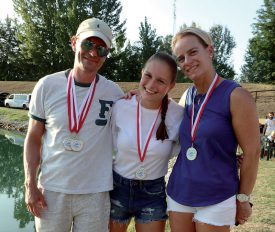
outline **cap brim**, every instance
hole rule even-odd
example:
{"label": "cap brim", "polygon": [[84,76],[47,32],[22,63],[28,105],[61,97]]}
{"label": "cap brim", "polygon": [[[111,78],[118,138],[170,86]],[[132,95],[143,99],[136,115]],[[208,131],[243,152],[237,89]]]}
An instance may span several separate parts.
{"label": "cap brim", "polygon": [[95,37],[99,38],[104,41],[104,42],[108,48],[111,47],[111,42],[103,33],[96,31],[86,31],[88,32],[83,32],[78,35],[79,39],[82,40],[86,39],[90,37]]}

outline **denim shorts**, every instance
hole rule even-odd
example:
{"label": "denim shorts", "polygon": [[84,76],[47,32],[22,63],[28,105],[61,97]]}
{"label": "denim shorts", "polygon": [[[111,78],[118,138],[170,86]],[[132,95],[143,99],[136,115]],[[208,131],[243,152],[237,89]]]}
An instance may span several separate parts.
{"label": "denim shorts", "polygon": [[134,180],[125,178],[114,172],[113,174],[114,182],[114,190],[110,191],[111,207],[111,211],[110,216],[112,220],[119,223],[128,224],[132,217],[136,218],[135,219],[136,223],[148,223],[154,221],[164,221],[168,218],[167,213],[166,192],[165,181],[164,177],[159,178],[154,180]]}

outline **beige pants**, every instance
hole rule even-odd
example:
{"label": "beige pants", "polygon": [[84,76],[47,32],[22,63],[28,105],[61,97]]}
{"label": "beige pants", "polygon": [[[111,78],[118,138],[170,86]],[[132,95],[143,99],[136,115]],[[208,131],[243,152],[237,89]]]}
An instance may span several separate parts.
{"label": "beige pants", "polygon": [[66,194],[49,191],[45,190],[43,194],[44,194],[46,202],[48,206],[48,210],[44,210],[42,213],[41,218],[35,218],[35,224],[37,232],[106,232],[108,231],[108,227],[110,211],[110,205],[109,192],[96,193],[92,194]]}

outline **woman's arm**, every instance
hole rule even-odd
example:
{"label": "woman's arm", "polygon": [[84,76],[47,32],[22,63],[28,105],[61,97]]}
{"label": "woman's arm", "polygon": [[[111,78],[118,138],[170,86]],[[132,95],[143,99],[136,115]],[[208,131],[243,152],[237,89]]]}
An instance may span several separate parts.
{"label": "woman's arm", "polygon": [[[260,154],[260,135],[259,124],[256,109],[256,105],[252,97],[249,92],[242,88],[236,88],[231,95],[231,101],[230,105],[231,109],[232,121],[233,128],[239,144],[243,152],[243,159],[242,164],[240,168],[240,184],[239,193],[250,195],[254,187],[256,180],[259,160]],[[252,211],[248,201],[242,203],[237,200],[237,214],[236,218],[239,223],[243,224],[247,218],[251,215]]]}

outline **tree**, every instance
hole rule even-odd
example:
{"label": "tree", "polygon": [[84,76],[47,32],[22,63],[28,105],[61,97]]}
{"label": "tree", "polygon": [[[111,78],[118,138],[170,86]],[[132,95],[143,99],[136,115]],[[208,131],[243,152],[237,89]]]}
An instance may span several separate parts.
{"label": "tree", "polygon": [[236,46],[236,45],[235,41],[228,28],[221,25],[215,25],[210,28],[210,32],[209,33],[213,41],[214,50],[215,54],[214,53],[213,63],[215,67],[218,74],[227,79],[233,79],[236,74],[230,59],[232,55],[232,51]]}
{"label": "tree", "polygon": [[18,80],[21,78],[20,77],[17,71],[18,71],[17,59],[18,53],[19,42],[15,37],[17,21],[7,17],[4,22],[0,21],[0,71],[1,69],[0,76],[0,80],[6,81],[9,80]]}
{"label": "tree", "polygon": [[171,55],[172,54],[171,45],[172,37],[174,36],[170,35],[166,35],[165,37],[160,37],[160,45],[159,49],[160,51],[164,51]]}
{"label": "tree", "polygon": [[160,38],[156,33],[156,30],[151,28],[151,24],[148,23],[147,17],[146,16],[144,22],[141,22],[139,29],[139,41],[137,42],[137,46],[140,52],[140,61],[141,67],[143,66],[150,56],[151,56],[158,51],[161,43]]}
{"label": "tree", "polygon": [[129,82],[138,81],[140,80],[141,66],[139,61],[140,57],[138,48],[136,46],[132,46],[129,41],[127,45],[125,48],[116,58],[116,62],[118,69],[117,68],[117,73],[115,81],[120,81]]}
{"label": "tree", "polygon": [[245,56],[245,63],[241,69],[241,79],[243,82],[268,83],[275,84],[275,54],[274,50],[275,44],[275,0],[264,0],[264,4],[261,9],[257,11],[258,17],[257,22],[253,24],[253,37],[249,41],[248,47]]}
{"label": "tree", "polygon": [[[24,57],[33,67],[32,74],[34,81],[46,74],[62,70],[72,66],[74,56],[70,46],[70,39],[75,33],[79,24],[84,20],[91,17],[96,17],[105,21],[113,29],[114,41],[121,46],[123,42],[123,33],[125,33],[125,29],[123,29],[125,22],[120,23],[119,18],[122,8],[121,3],[117,0],[84,0],[80,1],[76,0],[50,0],[46,1],[36,0],[13,0],[15,10],[21,17],[23,22],[21,30],[18,33],[18,38],[22,43],[20,47]],[[108,66],[101,71],[108,74]]]}
{"label": "tree", "polygon": [[179,31],[181,31],[189,27],[190,27],[201,28],[200,25],[193,21],[192,22],[190,25],[191,26],[189,26],[186,24],[185,23],[181,25]]}
{"label": "tree", "polygon": [[[15,134],[5,132],[5,137],[1,132],[0,135],[0,189],[0,194],[6,194],[10,197],[14,198],[13,216],[17,220],[19,224],[19,228],[24,228],[29,222],[34,220],[32,215],[27,211],[25,202],[24,197],[24,174],[22,162],[22,148],[24,141],[24,135],[13,135]],[[17,141],[14,143],[11,141]]]}

